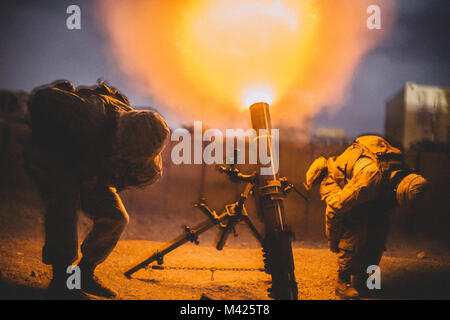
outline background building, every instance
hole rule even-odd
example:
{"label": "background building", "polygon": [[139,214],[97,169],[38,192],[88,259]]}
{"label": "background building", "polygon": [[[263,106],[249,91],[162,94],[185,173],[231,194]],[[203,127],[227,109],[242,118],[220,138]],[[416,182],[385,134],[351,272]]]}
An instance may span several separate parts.
{"label": "background building", "polygon": [[346,135],[345,129],[341,128],[317,127],[311,137],[311,142],[314,143],[338,144],[343,144],[348,143],[351,139],[348,137]]}
{"label": "background building", "polygon": [[446,88],[418,85],[411,82],[407,82],[404,88],[388,101],[386,106],[385,125],[385,135],[392,143],[405,149],[409,149],[415,144],[423,142],[431,142],[436,144],[449,143],[449,123],[450,119],[448,115],[450,96],[450,88]]}

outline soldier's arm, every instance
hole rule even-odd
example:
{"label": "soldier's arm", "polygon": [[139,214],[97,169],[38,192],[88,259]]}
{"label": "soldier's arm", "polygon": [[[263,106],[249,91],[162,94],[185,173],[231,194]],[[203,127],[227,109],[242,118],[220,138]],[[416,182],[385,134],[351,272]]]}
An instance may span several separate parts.
{"label": "soldier's arm", "polygon": [[358,169],[358,164],[355,165],[354,175],[347,184],[341,188],[335,180],[331,177],[327,177],[321,184],[321,192],[322,198],[331,209],[335,216],[338,216],[361,204],[375,199],[378,195],[380,190],[381,174],[376,163],[370,161],[366,161],[363,166]]}

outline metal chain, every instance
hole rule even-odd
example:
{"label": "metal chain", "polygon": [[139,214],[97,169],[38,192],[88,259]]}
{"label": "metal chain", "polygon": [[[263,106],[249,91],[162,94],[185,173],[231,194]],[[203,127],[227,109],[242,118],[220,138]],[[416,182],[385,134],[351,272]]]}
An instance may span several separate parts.
{"label": "metal chain", "polygon": [[263,268],[249,268],[227,267],[194,267],[172,266],[167,266],[151,265],[153,266],[148,266],[147,269],[151,269],[164,270],[197,270],[204,271],[208,270],[219,271],[259,271],[263,272],[266,270]]}
{"label": "metal chain", "polygon": [[174,266],[168,266],[154,265],[150,265],[152,266],[148,266],[144,269],[165,270],[186,270],[207,271],[207,270],[211,271],[211,280],[214,280],[214,272],[217,271],[226,271],[247,272],[251,272],[256,271],[265,272],[265,268],[249,268],[227,267],[196,267]]}

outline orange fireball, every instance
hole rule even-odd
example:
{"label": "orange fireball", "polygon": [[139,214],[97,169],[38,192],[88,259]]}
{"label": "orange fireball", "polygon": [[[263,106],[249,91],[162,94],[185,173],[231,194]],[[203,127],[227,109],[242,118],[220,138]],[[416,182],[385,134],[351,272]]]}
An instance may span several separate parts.
{"label": "orange fireball", "polygon": [[[99,2],[114,56],[124,72],[144,92],[151,93],[165,110],[168,120],[189,123],[196,120],[202,120],[211,126],[224,127],[248,126],[248,116],[242,114],[246,107],[257,101],[269,102],[276,111],[272,113],[274,122],[284,121],[288,125],[296,125],[302,117],[314,114],[324,104],[338,106],[343,101],[350,78],[362,57],[379,39],[383,31],[369,33],[366,27],[368,0],[205,0],[191,0],[177,1],[118,0]],[[388,29],[386,20],[383,30]]]}

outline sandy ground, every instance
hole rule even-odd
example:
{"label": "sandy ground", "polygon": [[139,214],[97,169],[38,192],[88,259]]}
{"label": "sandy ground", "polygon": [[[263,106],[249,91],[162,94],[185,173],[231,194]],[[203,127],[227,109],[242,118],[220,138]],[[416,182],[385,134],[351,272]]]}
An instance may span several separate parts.
{"label": "sandy ground", "polygon": [[[98,269],[98,276],[108,285],[119,291],[118,299],[180,299],[197,300],[204,294],[215,299],[240,299],[245,300],[268,299],[266,291],[270,284],[270,276],[260,271],[214,271],[213,278],[210,270],[143,270],[136,273],[130,281],[122,275],[125,270],[148,257],[155,249],[162,247],[165,243],[139,240],[122,240],[107,260]],[[380,266],[382,271],[382,289],[369,295],[368,298],[383,299],[450,299],[450,261],[444,261],[433,258],[409,258],[388,256],[384,257]],[[40,261],[42,240],[25,240],[17,238],[0,239],[0,265],[1,275],[0,294],[2,299],[41,299],[46,297],[46,288],[50,280],[51,269]],[[334,288],[336,263],[334,254],[325,249],[317,249],[294,247],[294,254],[299,293],[299,299],[336,299]],[[212,246],[197,246],[189,243],[166,256],[165,265],[169,266],[198,267],[263,268],[261,250],[252,248],[226,248],[222,251],[218,251]]]}
{"label": "sandy ground", "polygon": [[[122,275],[126,270],[145,259],[171,239],[183,232],[181,226],[186,223],[191,226],[204,220],[204,216],[188,217],[181,216],[171,217],[138,214],[130,209],[131,221],[116,248],[104,263],[99,266],[97,274],[105,283],[119,292],[118,299],[179,299],[198,300],[203,294],[215,299],[241,299],[246,300],[269,299],[266,291],[270,284],[270,276],[261,271],[215,271],[212,279],[210,270],[142,270],[135,274],[131,280]],[[41,252],[44,237],[43,226],[43,210],[35,205],[39,200],[26,194],[0,193],[0,227],[0,299],[42,299],[46,297],[46,289],[51,279],[51,268],[41,262]],[[428,243],[416,237],[405,238],[393,241],[396,236],[391,234],[388,249],[381,263],[381,290],[372,293],[368,298],[385,299],[450,299],[450,249],[444,242]],[[214,246],[218,231],[213,229],[201,235],[199,247],[189,243],[175,250],[165,257],[165,265],[173,267],[263,268],[261,249],[245,226],[238,226],[239,237],[230,236],[223,251],[217,251]],[[334,286],[336,279],[336,256],[326,248],[326,241],[321,239],[294,243],[295,270],[300,299],[335,299]],[[79,224],[79,235],[82,240],[92,225],[91,221],[81,214]]]}

